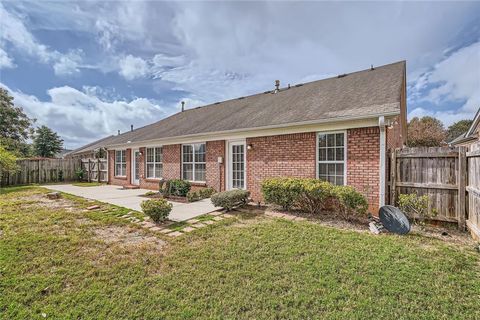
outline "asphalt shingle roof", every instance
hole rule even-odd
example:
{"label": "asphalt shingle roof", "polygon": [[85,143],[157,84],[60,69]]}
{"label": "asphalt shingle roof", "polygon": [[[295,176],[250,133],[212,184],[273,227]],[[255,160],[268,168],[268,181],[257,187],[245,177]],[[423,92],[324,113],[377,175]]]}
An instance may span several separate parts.
{"label": "asphalt shingle roof", "polygon": [[405,60],[387,65],[335,77],[293,86],[289,88],[281,88],[279,92],[270,91],[249,96],[237,98],[192,109],[188,109],[149,125],[108,139],[107,145],[116,145],[131,142],[137,142],[200,134],[205,134],[219,132],[245,130],[266,127],[289,125],[298,123],[366,117],[375,115],[400,113],[400,104],[406,65]]}

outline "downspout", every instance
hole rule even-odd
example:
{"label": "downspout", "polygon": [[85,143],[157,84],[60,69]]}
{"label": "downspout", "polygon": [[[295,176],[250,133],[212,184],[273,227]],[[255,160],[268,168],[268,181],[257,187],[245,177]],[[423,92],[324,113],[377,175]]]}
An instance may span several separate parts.
{"label": "downspout", "polygon": [[385,199],[386,177],[386,138],[385,119],[384,115],[379,117],[380,139],[380,170],[379,183],[380,187],[379,196],[379,207],[385,206]]}

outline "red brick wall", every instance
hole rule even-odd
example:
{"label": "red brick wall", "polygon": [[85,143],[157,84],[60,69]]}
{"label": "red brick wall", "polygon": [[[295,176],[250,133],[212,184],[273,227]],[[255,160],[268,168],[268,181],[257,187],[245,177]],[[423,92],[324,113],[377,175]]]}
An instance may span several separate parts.
{"label": "red brick wall", "polygon": [[283,176],[315,178],[316,174],[316,133],[301,133],[299,134],[293,134],[251,138],[247,138],[247,145],[252,144],[252,149],[247,151],[247,189],[251,191],[251,197],[256,201],[262,201],[260,189],[262,180],[269,177],[276,177]]}
{"label": "red brick wall", "polygon": [[108,152],[109,174],[109,183],[115,185],[119,185],[121,186],[128,185],[132,182],[130,181],[131,177],[131,149],[126,149],[126,177],[115,177],[115,150],[109,150]]}
{"label": "red brick wall", "polygon": [[159,188],[159,179],[147,179],[146,176],[145,158],[146,156],[146,147],[142,147],[138,149],[141,153],[139,160],[140,161],[139,166],[140,182],[139,186],[141,188],[153,190],[158,190]]}
{"label": "red brick wall", "polygon": [[389,153],[393,150],[397,148],[401,148],[403,146],[403,142],[404,140],[402,134],[402,130],[400,122],[400,117],[395,117],[397,118],[392,119],[393,124],[390,128],[386,127],[386,136],[387,154]]}
{"label": "red brick wall", "polygon": [[[218,191],[223,191],[225,188],[225,140],[219,140],[217,141],[208,141],[206,144],[206,180],[207,186],[215,188]],[[221,164],[218,163],[218,157],[223,157],[223,163]]]}
{"label": "red brick wall", "polygon": [[378,127],[349,129],[347,133],[347,184],[353,186],[360,192],[367,196],[369,203],[369,208],[375,215],[378,211],[379,199],[379,177],[380,155],[379,151],[380,145],[380,131]]}
{"label": "red brick wall", "polygon": [[173,179],[181,179],[181,144],[176,144],[174,145],[164,145],[162,150],[163,154],[163,174],[164,178],[168,180]]}

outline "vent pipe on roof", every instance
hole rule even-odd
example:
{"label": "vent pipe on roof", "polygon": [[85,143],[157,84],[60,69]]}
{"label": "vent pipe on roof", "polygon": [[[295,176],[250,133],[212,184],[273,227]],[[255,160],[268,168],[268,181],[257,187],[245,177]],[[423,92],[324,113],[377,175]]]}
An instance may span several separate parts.
{"label": "vent pipe on roof", "polygon": [[120,135],[120,130],[118,130],[117,134]]}
{"label": "vent pipe on roof", "polygon": [[275,93],[278,93],[279,91],[280,81],[279,80],[275,80],[275,84],[276,90],[275,88]]}
{"label": "vent pipe on roof", "polygon": [[133,124],[131,124],[131,131],[133,131]]}
{"label": "vent pipe on roof", "polygon": [[181,106],[182,104],[181,111],[184,112],[184,108],[185,102],[183,101],[181,101]]}
{"label": "vent pipe on roof", "polygon": [[372,63],[371,68],[370,70],[373,71],[374,69],[373,65]]}

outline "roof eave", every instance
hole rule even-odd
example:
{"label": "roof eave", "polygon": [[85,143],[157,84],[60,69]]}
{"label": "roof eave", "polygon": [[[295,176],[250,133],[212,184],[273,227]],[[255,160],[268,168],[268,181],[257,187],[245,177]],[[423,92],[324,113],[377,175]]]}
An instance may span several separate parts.
{"label": "roof eave", "polygon": [[[131,142],[137,144],[141,143],[148,144],[159,142],[163,142],[175,139],[185,139],[198,137],[208,135],[216,135],[234,133],[246,133],[252,131],[269,129],[273,129],[293,127],[307,125],[324,124],[330,122],[342,122],[377,118],[381,116],[388,117],[392,117],[400,115],[400,110],[393,112],[387,112],[362,116],[349,116],[332,118],[308,121],[299,122],[284,124],[239,129],[200,133],[187,135],[177,136],[155,139],[133,141]],[[104,147],[108,148],[123,147],[131,145],[127,142],[128,143],[123,143],[107,145]]]}

